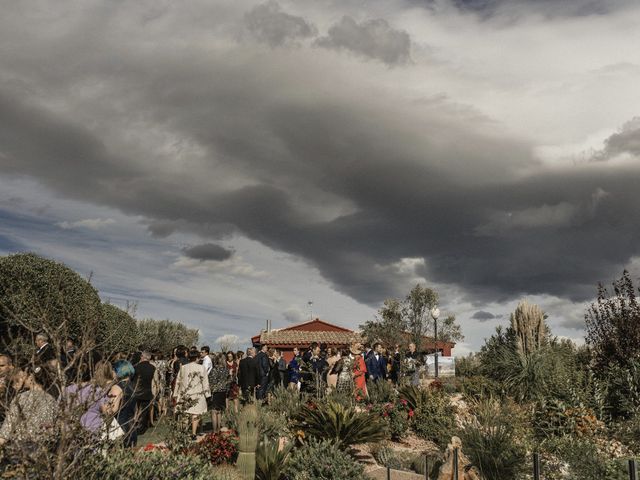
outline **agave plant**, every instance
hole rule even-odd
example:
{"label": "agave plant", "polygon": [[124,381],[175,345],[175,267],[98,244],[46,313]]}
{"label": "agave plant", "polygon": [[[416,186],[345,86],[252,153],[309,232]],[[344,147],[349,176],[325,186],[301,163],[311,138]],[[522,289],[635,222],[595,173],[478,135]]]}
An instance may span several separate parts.
{"label": "agave plant", "polygon": [[347,407],[332,401],[316,405],[311,404],[303,407],[295,421],[294,430],[302,430],[305,434],[318,439],[331,441],[343,448],[360,443],[380,441],[385,438],[385,423],[379,416],[365,412],[361,412],[352,407]]}
{"label": "agave plant", "polygon": [[256,480],[281,480],[284,476],[293,443],[288,443],[281,449],[278,441],[271,441],[265,436],[262,442],[260,442],[256,451]]}

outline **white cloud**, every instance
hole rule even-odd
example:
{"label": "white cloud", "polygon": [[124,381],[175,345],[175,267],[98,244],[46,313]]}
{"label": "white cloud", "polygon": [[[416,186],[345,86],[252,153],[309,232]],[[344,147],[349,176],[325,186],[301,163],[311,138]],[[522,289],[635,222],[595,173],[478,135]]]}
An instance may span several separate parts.
{"label": "white cloud", "polygon": [[114,219],[110,218],[105,219],[99,218],[90,218],[71,222],[67,221],[58,222],[56,225],[63,229],[69,229],[84,228],[92,230],[98,230],[114,224],[116,223]]}
{"label": "white cloud", "polygon": [[235,256],[223,261],[213,260],[201,260],[181,255],[172,265],[173,268],[193,271],[201,273],[206,273],[214,275],[227,275],[240,277],[261,278],[265,278],[269,276],[267,272],[257,269],[252,265],[248,263],[240,256]]}

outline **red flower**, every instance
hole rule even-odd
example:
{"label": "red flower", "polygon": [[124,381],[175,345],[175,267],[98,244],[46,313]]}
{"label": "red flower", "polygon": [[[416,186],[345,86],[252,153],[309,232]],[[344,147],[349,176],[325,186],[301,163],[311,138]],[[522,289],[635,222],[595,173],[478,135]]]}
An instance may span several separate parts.
{"label": "red flower", "polygon": [[414,412],[411,408],[408,413],[408,417],[411,418],[414,416]]}

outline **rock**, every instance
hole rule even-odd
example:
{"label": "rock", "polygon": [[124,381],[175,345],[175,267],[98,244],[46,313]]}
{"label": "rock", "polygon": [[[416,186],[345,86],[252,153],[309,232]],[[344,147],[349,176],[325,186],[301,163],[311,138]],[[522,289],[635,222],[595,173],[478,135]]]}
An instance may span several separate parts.
{"label": "rock", "polygon": [[458,449],[458,480],[483,480],[476,468],[472,466],[470,461],[462,451],[462,445],[461,440],[455,436],[451,438],[451,443],[449,443],[445,452],[445,459],[440,468],[437,480],[455,480],[454,471],[454,451]]}

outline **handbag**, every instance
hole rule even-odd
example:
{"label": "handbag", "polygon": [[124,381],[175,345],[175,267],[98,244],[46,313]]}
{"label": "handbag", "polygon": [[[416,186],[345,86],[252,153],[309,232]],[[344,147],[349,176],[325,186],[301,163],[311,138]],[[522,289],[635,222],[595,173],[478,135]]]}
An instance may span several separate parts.
{"label": "handbag", "polygon": [[110,441],[117,440],[124,436],[125,432],[120,425],[116,418],[112,418],[110,422],[106,421],[103,424],[101,430],[101,439]]}

